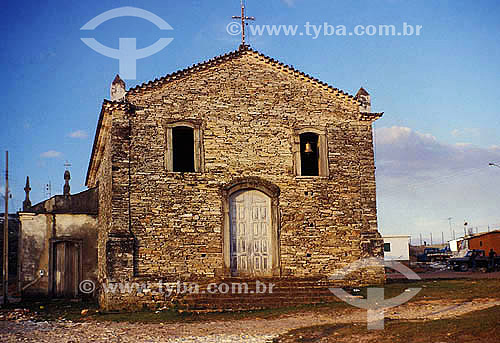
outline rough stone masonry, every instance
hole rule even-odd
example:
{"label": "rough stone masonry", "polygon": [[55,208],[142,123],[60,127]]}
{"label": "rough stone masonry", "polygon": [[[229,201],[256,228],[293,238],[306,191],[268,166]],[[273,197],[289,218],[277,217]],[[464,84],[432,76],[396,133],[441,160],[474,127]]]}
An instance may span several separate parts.
{"label": "rough stone masonry", "polygon": [[[125,91],[125,85],[118,77],[113,85],[112,101],[103,102],[87,176],[87,187],[98,187],[99,201],[98,264],[100,283],[177,281],[214,280],[240,276],[249,279],[326,278],[342,267],[361,258],[382,255],[382,241],[377,228],[376,197],[372,123],[383,114],[370,112],[370,98],[364,88],[354,97],[242,45],[238,50]],[[169,297],[147,289],[132,293],[101,293],[100,300],[104,309],[166,306],[172,301]],[[191,128],[194,169],[187,172],[175,172],[176,127]],[[237,224],[245,213],[253,217],[243,224],[261,219],[263,236],[245,246],[245,240],[234,236],[246,231]],[[302,137],[317,137],[312,146],[317,157],[317,175],[304,175]],[[358,285],[382,283],[384,279],[383,269],[355,272],[344,282]],[[254,197],[247,213],[238,201],[244,193],[253,190]]]}

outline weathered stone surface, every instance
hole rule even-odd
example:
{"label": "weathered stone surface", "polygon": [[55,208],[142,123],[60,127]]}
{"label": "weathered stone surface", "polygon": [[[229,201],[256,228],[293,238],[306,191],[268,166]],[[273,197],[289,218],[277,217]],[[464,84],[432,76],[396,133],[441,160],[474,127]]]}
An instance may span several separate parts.
{"label": "weathered stone surface", "polygon": [[[229,276],[224,254],[224,205],[228,187],[245,178],[253,178],[257,184],[277,190],[279,277],[329,276],[336,270],[362,257],[382,255],[382,243],[377,228],[372,122],[377,117],[363,112],[359,102],[306,77],[278,65],[252,51],[242,51],[234,56],[173,76],[168,80],[130,90],[122,103],[104,102],[87,181],[89,187],[99,186],[99,273],[101,282],[144,279],[151,280],[180,280]],[[200,126],[202,172],[190,173],[169,172],[166,168],[166,130],[171,122],[188,121]],[[327,148],[327,176],[307,177],[296,175],[296,131],[309,128],[325,132]],[[139,300],[134,296],[125,294],[101,295],[101,301],[105,308],[125,307]],[[376,270],[353,275],[352,280],[376,284],[384,279],[383,272]],[[141,297],[140,303],[155,301],[146,295]]]}

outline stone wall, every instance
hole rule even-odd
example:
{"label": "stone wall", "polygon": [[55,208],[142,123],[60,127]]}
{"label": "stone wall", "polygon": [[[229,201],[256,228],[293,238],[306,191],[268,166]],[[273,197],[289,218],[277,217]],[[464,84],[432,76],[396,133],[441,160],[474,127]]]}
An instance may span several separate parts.
{"label": "stone wall", "polygon": [[[337,269],[362,257],[382,255],[382,241],[377,230],[373,145],[371,121],[360,121],[359,103],[330,91],[307,79],[282,70],[252,51],[154,87],[137,88],[128,92],[126,99],[131,106],[129,111],[119,108],[112,109],[109,147],[112,173],[111,228],[107,245],[107,281],[128,280],[140,277],[150,280],[183,280],[229,276],[224,268],[223,243],[224,230],[223,189],[239,178],[252,177],[279,187],[279,242],[280,276],[288,277],[329,276]],[[204,164],[204,173],[168,173],[165,168],[166,149],[165,132],[167,124],[177,120],[201,123]],[[326,131],[328,151],[328,177],[305,177],[295,175],[294,156],[294,131],[305,128],[314,128]],[[109,160],[100,166],[99,177],[101,204],[110,204],[102,192],[109,187]],[[384,281],[381,270],[354,278],[364,283]],[[104,301],[109,308],[123,301],[125,294]],[[100,222],[108,226],[109,208],[105,207],[106,215],[100,215]]]}
{"label": "stone wall", "polygon": [[99,169],[99,173],[97,177],[99,181],[98,185],[99,203],[98,221],[99,225],[98,236],[98,242],[97,246],[98,250],[98,259],[99,263],[98,268],[98,275],[100,283],[104,281],[106,277],[106,247],[108,234],[110,230],[112,220],[111,211],[112,178],[111,175],[111,154],[110,137],[108,136],[104,145],[104,152]]}

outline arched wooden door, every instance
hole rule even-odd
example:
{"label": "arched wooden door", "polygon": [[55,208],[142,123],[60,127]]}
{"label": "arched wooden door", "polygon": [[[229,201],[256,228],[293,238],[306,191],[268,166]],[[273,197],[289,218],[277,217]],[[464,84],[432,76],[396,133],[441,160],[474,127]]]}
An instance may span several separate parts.
{"label": "arched wooden door", "polygon": [[268,276],[272,275],[273,258],[272,239],[271,198],[262,192],[254,189],[242,190],[232,194],[229,200],[230,238],[230,250],[231,272],[232,276]]}

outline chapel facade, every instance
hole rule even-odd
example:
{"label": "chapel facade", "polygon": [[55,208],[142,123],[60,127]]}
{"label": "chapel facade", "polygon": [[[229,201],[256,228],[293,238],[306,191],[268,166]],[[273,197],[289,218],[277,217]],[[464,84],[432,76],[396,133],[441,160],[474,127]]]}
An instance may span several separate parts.
{"label": "chapel facade", "polygon": [[[98,190],[98,277],[101,284],[125,282],[168,282],[233,278],[249,279],[326,278],[339,269],[361,258],[382,255],[383,242],[377,228],[376,193],[372,123],[383,114],[370,112],[370,95],[362,88],[354,97],[243,45],[238,50],[127,90],[124,82],[118,76],[113,83],[111,101],[105,100],[102,106],[85,185]],[[101,306],[109,309],[129,307],[133,304],[163,304],[169,301],[164,295],[107,293],[100,294]],[[382,283],[385,278],[382,269],[355,273],[349,280],[357,285]]]}

